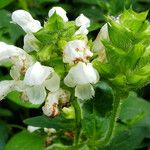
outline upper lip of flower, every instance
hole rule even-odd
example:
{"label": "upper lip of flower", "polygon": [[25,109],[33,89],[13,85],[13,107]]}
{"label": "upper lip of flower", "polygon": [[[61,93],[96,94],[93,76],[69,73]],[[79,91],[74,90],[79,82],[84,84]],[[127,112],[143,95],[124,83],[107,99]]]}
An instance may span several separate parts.
{"label": "upper lip of flower", "polygon": [[74,63],[78,63],[80,61],[87,62],[88,60],[88,58],[92,57],[93,53],[91,52],[86,44],[86,42],[82,40],[76,40],[72,41],[68,42],[68,43],[65,47],[63,53],[63,61],[66,63],[72,64]]}

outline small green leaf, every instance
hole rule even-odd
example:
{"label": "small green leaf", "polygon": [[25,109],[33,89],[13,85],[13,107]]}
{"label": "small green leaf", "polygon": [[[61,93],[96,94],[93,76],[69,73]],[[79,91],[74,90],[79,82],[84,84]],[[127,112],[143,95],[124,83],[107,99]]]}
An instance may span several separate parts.
{"label": "small green leaf", "polygon": [[[150,103],[146,101],[141,98],[138,98],[136,94],[132,92],[131,92],[128,98],[124,100],[122,105],[121,108],[120,119],[124,122],[131,125],[131,124],[140,123],[138,124],[143,124],[144,127],[144,124],[143,122],[144,120],[148,122],[146,123],[145,122],[145,126],[147,126],[150,125],[150,120],[149,120],[149,124],[147,119],[149,119],[150,119]],[[148,123],[148,125],[146,124]]]}
{"label": "small green leaf", "polygon": [[25,123],[29,125],[40,127],[55,128],[56,130],[63,129],[67,129],[65,130],[72,128],[72,130],[75,126],[74,125],[74,120],[70,119],[67,119],[62,116],[60,116],[53,118],[49,118],[45,116],[36,116],[38,117],[29,118],[24,120],[24,124]]}
{"label": "small green leaf", "polygon": [[136,41],[135,42],[135,37],[132,32],[128,30],[120,24],[115,22],[115,21],[109,18],[109,23],[112,24],[108,26],[108,30],[110,39],[111,41],[115,46],[116,47],[117,47],[125,51],[127,51],[131,49],[132,49],[133,46]]}
{"label": "small green leaf", "polygon": [[34,134],[34,133],[32,134],[26,131],[23,131],[13,136],[8,142],[5,148],[5,150],[44,150],[44,137],[43,137],[39,135]]}
{"label": "small green leaf", "polygon": [[143,12],[139,13],[134,12],[131,8],[127,10],[125,9],[123,13],[121,14],[120,19],[121,24],[123,25],[135,33],[139,31],[140,30],[141,32],[141,28],[144,26],[145,22],[148,12],[148,11]]}

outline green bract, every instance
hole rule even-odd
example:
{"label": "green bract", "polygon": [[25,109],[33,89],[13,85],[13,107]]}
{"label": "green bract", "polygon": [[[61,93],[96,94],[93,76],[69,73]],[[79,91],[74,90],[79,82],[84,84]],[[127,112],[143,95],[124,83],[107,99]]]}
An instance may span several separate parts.
{"label": "green bract", "polygon": [[150,27],[149,23],[146,19],[146,18],[148,11],[140,13],[136,13],[131,9],[127,10],[123,10],[125,11],[118,17],[116,21],[110,17],[107,17],[108,23],[108,28],[109,40],[104,40],[102,41],[105,48],[106,57],[107,61],[103,63],[97,60],[99,59],[93,61],[93,63],[96,68],[99,72],[102,78],[106,80],[112,84],[116,88],[124,90],[133,90],[142,87],[149,82],[150,76],[150,61],[149,63],[150,57],[149,47],[150,37]]}

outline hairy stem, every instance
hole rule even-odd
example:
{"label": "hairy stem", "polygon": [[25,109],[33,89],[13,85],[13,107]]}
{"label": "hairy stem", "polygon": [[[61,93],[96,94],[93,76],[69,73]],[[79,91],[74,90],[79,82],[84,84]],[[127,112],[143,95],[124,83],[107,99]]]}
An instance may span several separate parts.
{"label": "hairy stem", "polygon": [[75,117],[76,127],[76,131],[74,141],[74,145],[77,145],[79,143],[81,128],[81,118],[82,118],[80,105],[76,97],[72,102],[73,108],[74,106],[75,113]]}
{"label": "hairy stem", "polygon": [[113,108],[110,120],[109,128],[104,138],[96,142],[96,145],[100,145],[103,146],[108,144],[112,138],[116,125],[116,122],[119,115],[120,110],[121,98],[115,95],[114,97]]}

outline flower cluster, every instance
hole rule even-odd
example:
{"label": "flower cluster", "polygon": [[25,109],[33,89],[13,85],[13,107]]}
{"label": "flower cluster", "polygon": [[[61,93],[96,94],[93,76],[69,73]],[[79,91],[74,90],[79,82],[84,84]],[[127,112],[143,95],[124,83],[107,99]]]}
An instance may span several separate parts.
{"label": "flower cluster", "polygon": [[[90,62],[90,58],[94,55],[90,50],[87,37],[88,32],[88,28],[90,25],[90,20],[82,14],[73,21],[68,21],[68,19],[65,10],[59,7],[53,7],[48,14],[49,20],[45,22],[43,27],[38,20],[33,19],[30,13],[23,10],[17,10],[12,13],[12,22],[19,25],[25,32],[24,42],[23,49],[17,47],[12,45],[9,45],[3,42],[0,42],[0,64],[4,64],[5,62],[9,62],[13,65],[10,70],[10,75],[13,80],[5,80],[0,82],[0,100],[2,100],[8,93],[13,91],[17,91],[22,93],[22,97],[25,101],[29,101],[34,104],[41,104],[45,101],[45,105],[42,108],[44,114],[48,116],[55,116],[59,114],[59,109],[65,106],[69,101],[71,94],[75,93],[75,97],[82,100],[91,99],[95,94],[94,90],[93,85],[99,81],[99,75]],[[73,87],[75,87],[75,92],[71,92]],[[59,67],[64,66],[61,68]]]}

